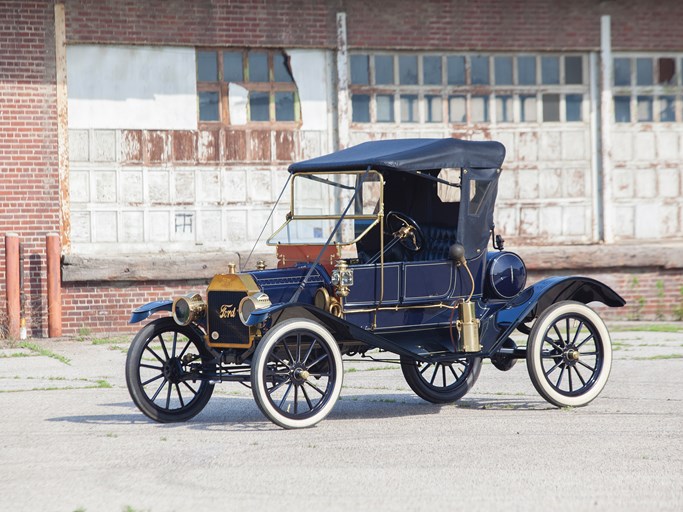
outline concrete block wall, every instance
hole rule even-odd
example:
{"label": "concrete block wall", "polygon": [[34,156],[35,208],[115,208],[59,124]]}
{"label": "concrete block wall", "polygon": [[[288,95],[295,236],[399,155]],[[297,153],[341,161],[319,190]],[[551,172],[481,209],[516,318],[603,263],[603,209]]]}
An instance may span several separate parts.
{"label": "concrete block wall", "polygon": [[[114,248],[119,253],[217,250],[248,251],[256,240],[289,176],[285,169],[291,161],[312,157],[329,151],[326,132],[266,130],[218,131],[83,130],[70,130],[71,161],[70,180],[72,251],[79,254],[103,254]],[[266,229],[266,236],[282,223],[289,204],[289,194],[285,193],[279,208]]]}
{"label": "concrete block wall", "polygon": [[500,180],[494,220],[498,231],[508,241],[510,248],[514,245],[535,245],[585,243],[593,242],[592,186],[590,132],[587,124],[578,124],[574,126],[567,126],[535,128],[521,127],[504,128],[476,127],[454,133],[450,131],[419,128],[411,130],[402,127],[400,132],[383,130],[379,124],[373,126],[373,131],[351,130],[350,139],[352,144],[373,140],[402,137],[455,137],[474,140],[497,140],[505,145],[507,153]]}
{"label": "concrete block wall", "polygon": [[637,239],[642,240],[653,240],[683,237],[683,154],[683,130],[679,127],[673,128],[669,125],[664,130],[659,125],[640,125],[616,128],[613,133],[613,146],[612,155],[614,163],[613,177],[615,229],[615,237],[619,240]]}

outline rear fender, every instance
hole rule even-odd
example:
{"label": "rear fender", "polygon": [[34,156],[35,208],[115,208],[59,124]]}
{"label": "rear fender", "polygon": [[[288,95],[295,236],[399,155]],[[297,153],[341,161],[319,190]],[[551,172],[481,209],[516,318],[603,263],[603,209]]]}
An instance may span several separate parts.
{"label": "rear fender", "polygon": [[171,311],[173,300],[162,300],[148,303],[133,310],[129,323],[132,324],[144,320],[153,314],[159,311]]}
{"label": "rear fender", "polygon": [[568,300],[572,300],[586,304],[593,302],[599,302],[611,307],[621,307],[625,305],[625,300],[611,288],[602,282],[586,277],[569,276],[547,278],[529,287],[501,307],[491,308],[482,316],[480,338],[486,355],[493,355],[519,325],[535,318],[548,307],[557,302]]}

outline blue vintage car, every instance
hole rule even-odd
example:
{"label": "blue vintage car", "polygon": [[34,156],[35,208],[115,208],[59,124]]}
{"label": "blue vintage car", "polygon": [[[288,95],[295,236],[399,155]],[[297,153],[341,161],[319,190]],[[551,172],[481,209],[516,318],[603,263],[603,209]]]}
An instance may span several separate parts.
{"label": "blue vintage car", "polygon": [[[145,415],[159,422],[185,421],[202,411],[218,382],[234,381],[251,387],[257,405],[270,420],[285,428],[309,427],[324,419],[334,406],[342,388],[344,358],[370,358],[399,364],[409,386],[418,396],[432,403],[452,403],[465,395],[477,381],[483,358],[490,358],[494,366],[504,372],[524,357],[533,384],[543,398],[557,406],[583,406],[598,396],[605,385],[611,369],[611,341],[604,322],[587,304],[595,301],[621,308],[626,302],[607,285],[586,277],[551,277],[526,287],[526,267],[518,255],[504,250],[502,238],[494,232],[493,211],[506,148],[500,143],[448,139],[392,140],[370,142],[289,166],[290,201],[285,223],[267,240],[277,251],[278,268],[268,270],[261,261],[253,270],[231,268],[212,279],[204,296],[198,293],[144,305],[134,310],[130,323],[139,322],[158,312],[172,312],[146,324],[133,339],[126,362],[127,384],[133,401]],[[510,336],[516,329],[529,337],[525,346],[517,346]]]}

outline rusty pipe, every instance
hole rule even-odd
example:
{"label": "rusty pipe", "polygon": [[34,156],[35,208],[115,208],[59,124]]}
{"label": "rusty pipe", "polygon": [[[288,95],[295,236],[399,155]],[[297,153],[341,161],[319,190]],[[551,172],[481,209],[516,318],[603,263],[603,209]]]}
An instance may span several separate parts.
{"label": "rusty pipe", "polygon": [[19,273],[19,239],[17,233],[7,233],[5,236],[5,271],[8,326],[8,336],[13,339],[19,338],[20,334],[20,296]]}
{"label": "rusty pipe", "polygon": [[20,333],[19,338],[24,341],[27,337],[26,317],[25,278],[24,270],[25,254],[25,246],[23,243],[19,243],[19,278],[20,300]]}
{"label": "rusty pipe", "polygon": [[61,252],[60,245],[60,236],[56,233],[48,233],[46,237],[47,282],[48,306],[48,337],[58,337],[62,335],[62,317],[60,261]]}

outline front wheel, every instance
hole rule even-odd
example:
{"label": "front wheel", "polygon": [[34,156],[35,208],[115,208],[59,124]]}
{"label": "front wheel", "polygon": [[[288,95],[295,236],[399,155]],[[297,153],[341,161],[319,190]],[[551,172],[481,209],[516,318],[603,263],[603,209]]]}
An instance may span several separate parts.
{"label": "front wheel", "polygon": [[544,311],[536,321],[530,333],[527,345],[527,367],[532,383],[541,396],[550,403],[559,407],[570,406],[575,407],[584,406],[596,398],[605,386],[611,369],[612,353],[611,343],[608,331],[602,319],[590,308],[584,304],[572,301],[563,301],[552,305]]}
{"label": "front wheel", "polygon": [[481,358],[475,357],[446,362],[430,363],[420,362],[401,356],[401,366],[404,377],[409,386],[418,396],[427,401],[438,404],[454,402],[463,397],[474,385],[481,371]]}
{"label": "front wheel", "polygon": [[126,382],[131,397],[138,408],[147,416],[156,421],[164,423],[185,421],[193,417],[203,409],[212,395],[214,385],[203,379],[197,380],[196,367],[207,364],[210,357],[203,348],[203,341],[198,333],[189,326],[180,326],[171,317],[164,317],[151,322],[142,328],[134,338],[129,349],[126,362]]}
{"label": "front wheel", "polygon": [[343,376],[343,368],[340,350],[333,336],[323,327],[309,320],[293,319],[278,324],[269,331],[258,344],[252,363],[251,381],[254,398],[261,411],[275,424],[287,429],[311,427],[326,417],[334,406],[340,394]]}

